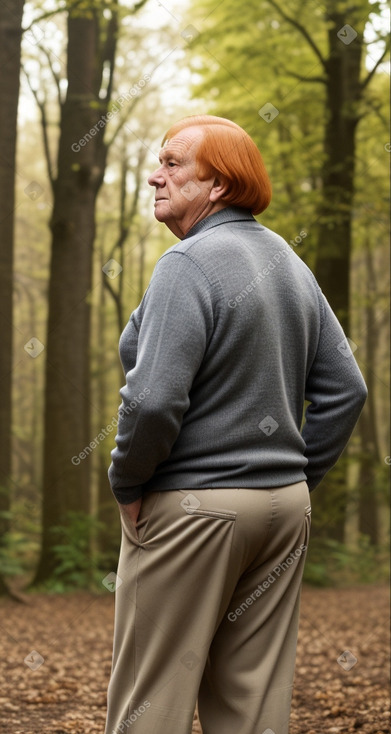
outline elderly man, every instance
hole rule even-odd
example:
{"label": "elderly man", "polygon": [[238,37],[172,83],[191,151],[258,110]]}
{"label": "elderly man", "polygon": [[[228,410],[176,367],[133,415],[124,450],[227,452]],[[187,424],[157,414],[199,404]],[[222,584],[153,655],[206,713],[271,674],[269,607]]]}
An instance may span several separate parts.
{"label": "elderly man", "polygon": [[[363,379],[340,326],[312,274],[286,242],[253,218],[270,203],[271,187],[260,153],[251,139],[236,123],[214,116],[192,116],[174,125],[164,137],[158,168],[148,180],[155,189],[155,217],[180,238],[157,262],[149,287],[120,338],[120,354],[126,378],[109,477],[120,511],[123,532],[118,571],[112,676],[108,696],[107,734],[135,731],[139,734],[190,734],[196,700],[204,734],[287,734],[294,672],[301,580],[309,536],[310,492],[341,455],[367,396]],[[305,399],[309,402],[302,426]]]}

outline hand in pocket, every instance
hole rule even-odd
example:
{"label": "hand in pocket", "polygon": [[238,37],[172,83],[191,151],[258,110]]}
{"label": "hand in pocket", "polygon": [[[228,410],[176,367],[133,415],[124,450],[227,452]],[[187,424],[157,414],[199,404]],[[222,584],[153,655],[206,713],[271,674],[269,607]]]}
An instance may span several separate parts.
{"label": "hand in pocket", "polygon": [[137,523],[141,508],[142,498],[138,498],[135,502],[129,504],[123,505],[125,504],[119,504],[120,513],[135,527]]}

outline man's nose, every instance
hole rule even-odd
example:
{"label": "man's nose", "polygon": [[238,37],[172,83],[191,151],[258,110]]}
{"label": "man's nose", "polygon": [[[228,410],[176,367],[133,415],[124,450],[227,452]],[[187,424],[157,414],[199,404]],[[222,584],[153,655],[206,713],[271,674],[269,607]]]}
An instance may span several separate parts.
{"label": "man's nose", "polygon": [[162,170],[162,166],[159,166],[148,178],[148,184],[152,186],[158,187],[162,187],[165,185],[165,181],[164,176]]}

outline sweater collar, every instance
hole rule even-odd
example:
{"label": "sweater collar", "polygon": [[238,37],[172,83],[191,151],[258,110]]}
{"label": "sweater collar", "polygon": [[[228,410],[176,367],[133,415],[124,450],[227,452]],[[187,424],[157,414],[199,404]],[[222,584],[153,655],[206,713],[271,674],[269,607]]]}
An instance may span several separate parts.
{"label": "sweater collar", "polygon": [[214,213],[197,222],[186,234],[183,239],[186,239],[197,234],[205,230],[210,229],[219,225],[235,221],[256,221],[255,219],[249,210],[242,208],[229,206]]}

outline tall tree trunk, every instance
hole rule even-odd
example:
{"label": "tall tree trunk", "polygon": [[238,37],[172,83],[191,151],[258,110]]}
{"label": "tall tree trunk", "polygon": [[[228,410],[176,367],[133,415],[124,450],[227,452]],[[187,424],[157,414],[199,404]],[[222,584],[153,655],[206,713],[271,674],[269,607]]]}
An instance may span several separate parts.
{"label": "tall tree trunk", "polygon": [[[12,409],[11,397],[12,391],[12,383],[13,279],[14,223],[15,197],[15,168],[17,133],[17,115],[19,92],[22,22],[24,0],[9,0],[0,4],[0,145],[0,274],[0,328],[1,338],[0,361],[0,383],[2,392],[0,402],[0,543],[9,528],[8,514],[11,502],[10,493]],[[7,585],[0,575],[0,594],[7,591]]]}
{"label": "tall tree trunk", "polygon": [[[121,157],[121,169],[119,205],[119,229],[117,237],[110,252],[110,258],[115,258],[122,269],[124,265],[124,249],[126,241],[133,230],[138,209],[142,171],[146,156],[147,147],[143,144],[139,147],[137,163],[133,168],[134,182],[134,190],[128,205],[127,181],[130,168],[128,146],[128,141],[124,136]],[[110,569],[117,556],[118,552],[118,532],[119,528],[118,511],[109,488],[107,474],[107,454],[101,445],[99,454],[98,477],[98,518],[103,525],[99,533],[99,549],[103,553]],[[124,327],[124,298],[122,271],[117,278],[118,284],[115,288],[109,279],[102,280],[99,309],[99,328],[101,336],[99,347],[99,364],[98,385],[99,403],[102,415],[107,417],[106,406],[106,396],[107,392],[105,359],[106,353],[104,340],[105,328],[106,301],[105,296],[107,291],[114,302],[119,339]],[[120,361],[118,359],[119,387],[123,384],[124,375]],[[105,259],[102,250],[101,259],[103,264]],[[144,266],[141,260],[140,267]],[[141,252],[144,253],[144,245]]]}
{"label": "tall tree trunk", "polygon": [[346,15],[329,9],[328,18],[332,24],[328,30],[329,55],[325,61],[326,73],[326,121],[324,139],[324,163],[322,175],[323,189],[322,200],[319,211],[319,229],[317,249],[316,276],[330,303],[337,315],[347,335],[349,335],[350,277],[350,265],[352,245],[351,219],[354,191],[355,150],[356,146],[355,130],[359,120],[358,106],[362,93],[360,81],[363,42],[360,32],[348,45],[344,41],[350,40],[354,30],[344,30],[341,41],[341,30],[346,24]]}
{"label": "tall tree trunk", "polygon": [[58,159],[57,178],[54,182],[54,207],[51,221],[52,241],[46,371],[42,550],[34,583],[42,582],[50,577],[55,566],[53,526],[64,525],[67,520],[67,514],[72,511],[90,513],[90,461],[81,453],[90,443],[89,341],[90,335],[90,313],[89,296],[91,285],[93,244],[95,233],[95,207],[96,197],[103,180],[106,158],[106,150],[103,140],[103,130],[98,124],[102,114],[107,108],[98,97],[104,58],[99,60],[99,23],[92,3],[89,8],[68,17],[68,45],[67,58],[68,86],[66,99],[62,107]]}
{"label": "tall tree trunk", "polygon": [[[99,550],[102,555],[102,560],[105,564],[102,570],[111,570],[115,564],[118,555],[120,532],[119,513],[109,486],[107,473],[108,469],[108,459],[105,441],[98,448],[98,508],[97,516],[101,524],[98,535]],[[107,305],[105,281],[101,280],[100,297],[98,311],[98,327],[100,335],[97,351],[98,366],[97,387],[98,402],[102,421],[102,428],[109,424],[115,416],[115,410],[110,414],[107,409],[107,396],[108,392],[107,375],[107,349],[106,338],[107,328],[106,321]],[[116,432],[115,428],[108,436],[107,441],[113,441]],[[104,259],[102,251],[101,256],[102,263]]]}
{"label": "tall tree trunk", "polygon": [[[350,332],[349,308],[350,304],[350,276],[352,241],[351,216],[354,192],[355,149],[356,145],[355,131],[359,119],[357,106],[362,94],[360,79],[363,43],[361,33],[353,37],[357,30],[347,28],[341,31],[347,24],[346,13],[334,11],[335,1],[328,3],[328,17],[330,24],[328,33],[329,55],[325,60],[326,82],[326,121],[324,139],[324,162],[322,175],[323,191],[318,218],[319,227],[315,275],[348,337]],[[345,540],[345,522],[347,502],[347,461],[327,475],[318,494],[314,498],[314,508],[329,518],[327,535],[341,542]],[[349,15],[349,22],[355,23]]]}
{"label": "tall tree trunk", "polygon": [[377,545],[379,541],[379,526],[377,488],[377,474],[376,470],[381,461],[378,440],[376,414],[374,398],[375,391],[376,358],[378,338],[378,334],[374,309],[374,300],[376,296],[376,281],[372,254],[368,237],[365,244],[367,283],[367,288],[365,308],[366,312],[366,340],[365,347],[366,379],[368,390],[368,399],[359,420],[359,433],[361,441],[359,483],[359,532],[368,536],[372,545]]}

